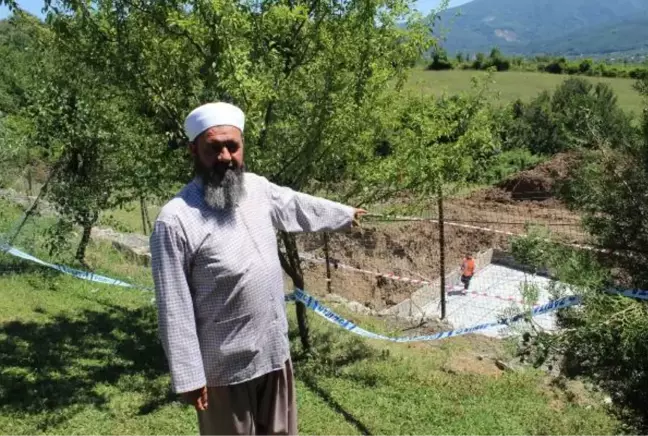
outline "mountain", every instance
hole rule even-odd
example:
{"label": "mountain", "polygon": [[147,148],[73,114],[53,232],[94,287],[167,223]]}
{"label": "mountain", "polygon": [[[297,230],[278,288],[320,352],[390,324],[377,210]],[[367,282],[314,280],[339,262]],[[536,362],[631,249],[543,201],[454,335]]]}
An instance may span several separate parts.
{"label": "mountain", "polygon": [[629,52],[634,51],[648,53],[648,18],[636,20],[625,20],[615,23],[578,30],[556,39],[533,42],[527,45],[530,52],[539,53],[558,53],[569,56],[577,56],[583,54],[605,54]]}
{"label": "mountain", "polygon": [[475,0],[462,6],[449,9],[441,15],[441,30],[445,38],[444,47],[451,52],[486,52],[496,45],[506,53],[526,54],[539,53],[557,53],[587,54],[636,50],[646,46],[648,23],[648,0]]}

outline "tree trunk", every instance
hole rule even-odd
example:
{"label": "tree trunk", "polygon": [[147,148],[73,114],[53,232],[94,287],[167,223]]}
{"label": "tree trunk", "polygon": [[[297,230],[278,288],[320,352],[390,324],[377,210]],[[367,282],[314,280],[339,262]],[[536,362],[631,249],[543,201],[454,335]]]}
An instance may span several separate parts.
{"label": "tree trunk", "polygon": [[32,168],[30,165],[27,171],[28,193],[29,197],[33,195],[33,179]]}
{"label": "tree trunk", "polygon": [[89,268],[89,267],[85,261],[85,258],[87,246],[90,240],[92,229],[98,218],[98,212],[89,212],[90,216],[86,218],[83,224],[83,232],[82,237],[76,252],[75,259],[81,263],[84,267]]}
{"label": "tree trunk", "polygon": [[[295,288],[304,290],[304,280],[300,262],[298,249],[294,235],[284,232],[280,232],[281,239],[286,251],[285,255],[279,251],[280,260],[282,267],[291,279]],[[306,353],[310,353],[311,347],[309,337],[309,331],[307,313],[307,308],[302,302],[296,302],[296,311],[299,333],[303,349]]]}
{"label": "tree trunk", "polygon": [[40,190],[37,197],[32,205],[28,209],[25,213],[21,221],[15,229],[11,233],[8,239],[9,245],[13,245],[13,243],[21,231],[23,227],[31,215],[33,215],[41,199],[46,195],[49,185],[50,181],[56,176],[62,164],[62,160],[59,160],[53,168],[44,184]]}

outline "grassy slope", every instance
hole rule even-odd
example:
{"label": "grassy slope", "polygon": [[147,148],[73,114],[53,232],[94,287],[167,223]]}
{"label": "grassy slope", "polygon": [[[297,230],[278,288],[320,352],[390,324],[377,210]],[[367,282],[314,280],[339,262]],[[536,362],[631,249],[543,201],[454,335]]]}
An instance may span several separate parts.
{"label": "grassy slope", "polygon": [[[493,75],[494,82],[490,88],[494,91],[500,93],[501,100],[506,103],[518,98],[527,101],[538,95],[541,91],[548,90],[552,91],[564,81],[568,76],[529,72],[504,72]],[[484,76],[488,73],[468,70],[441,71],[437,72],[419,70],[413,70],[406,89],[413,92],[433,93],[437,95],[455,93],[469,90],[471,86],[471,78]],[[604,82],[610,84],[616,93],[621,107],[638,115],[643,107],[641,97],[632,87],[634,80],[619,78],[592,78],[586,77],[586,79],[596,82]]]}
{"label": "grassy slope", "polygon": [[[155,311],[148,293],[90,283],[44,270],[0,254],[0,384],[0,429],[3,433],[112,434],[196,434],[195,412],[179,403],[169,393],[165,359],[156,338]],[[484,434],[489,433],[526,434],[611,434],[618,424],[596,402],[588,407],[571,400],[569,395],[547,386],[545,377],[535,372],[499,373],[488,359],[478,360],[475,353],[495,355],[502,353],[498,342],[474,336],[427,344],[400,345],[365,341],[339,330],[319,318],[312,318],[312,336],[317,349],[315,356],[304,360],[292,330],[293,354],[296,368],[301,434],[431,434]],[[144,284],[150,283],[149,270],[132,266],[105,246],[90,246],[90,261],[101,270]],[[20,211],[1,201],[0,231],[5,231]],[[39,252],[39,234],[45,223],[41,222],[28,228],[35,236],[21,241]],[[381,332],[389,331],[381,321],[354,317],[362,325]]]}

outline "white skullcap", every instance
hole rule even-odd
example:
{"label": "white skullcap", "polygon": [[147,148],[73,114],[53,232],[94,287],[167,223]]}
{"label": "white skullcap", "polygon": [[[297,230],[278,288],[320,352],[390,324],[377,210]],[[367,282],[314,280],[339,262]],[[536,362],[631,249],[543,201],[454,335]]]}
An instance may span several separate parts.
{"label": "white skullcap", "polygon": [[244,128],[245,116],[241,109],[233,105],[222,102],[208,103],[198,107],[191,112],[184,121],[185,132],[191,142],[193,142],[195,138],[208,129],[217,126],[234,126],[243,132]]}

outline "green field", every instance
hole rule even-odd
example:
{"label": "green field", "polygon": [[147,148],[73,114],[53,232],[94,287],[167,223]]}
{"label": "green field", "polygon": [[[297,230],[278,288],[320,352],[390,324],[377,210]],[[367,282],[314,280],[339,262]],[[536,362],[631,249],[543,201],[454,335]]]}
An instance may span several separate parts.
{"label": "green field", "polygon": [[[0,433],[19,434],[197,434],[195,411],[179,403],[170,390],[165,358],[157,339],[156,316],[151,293],[86,282],[0,253]],[[297,380],[300,434],[610,434],[622,431],[618,421],[606,411],[599,395],[560,386],[541,372],[529,369],[512,372],[500,372],[490,358],[507,356],[506,347],[497,341],[474,335],[426,344],[395,344],[364,340],[342,331],[322,319],[311,316],[311,334],[316,351],[307,358],[300,349],[290,309],[291,333]],[[88,263],[105,274],[150,286],[150,269],[133,265],[105,244],[89,246]],[[42,231],[52,222],[41,218],[28,224],[16,245],[49,260],[42,246]],[[0,232],[6,232],[21,213],[16,207],[0,199]],[[346,315],[370,330],[396,335],[412,334],[388,328],[381,320]]]}
{"label": "green field", "polygon": [[[528,101],[544,90],[552,91],[569,76],[530,72],[511,72],[494,73],[491,90],[499,94],[501,101],[506,103],[518,98]],[[471,86],[471,78],[476,77],[483,77],[488,76],[486,72],[467,70],[439,71],[428,71],[417,69],[411,73],[411,77],[406,86],[406,91],[415,92],[434,93],[435,95],[452,94],[468,90]],[[623,108],[636,114],[640,114],[643,107],[641,96],[631,86],[636,82],[632,79],[618,78],[605,78],[583,77],[593,82],[602,82],[610,84],[617,94],[620,104]]]}

